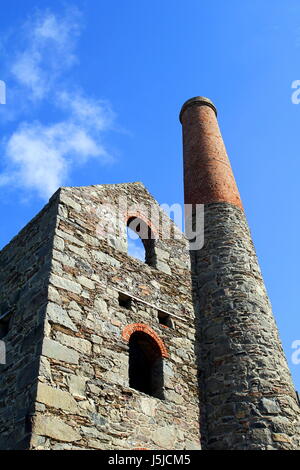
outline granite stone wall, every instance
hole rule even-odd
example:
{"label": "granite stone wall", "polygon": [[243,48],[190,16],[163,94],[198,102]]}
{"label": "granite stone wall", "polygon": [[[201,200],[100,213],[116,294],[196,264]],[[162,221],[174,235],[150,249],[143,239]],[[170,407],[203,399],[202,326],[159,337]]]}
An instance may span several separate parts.
{"label": "granite stone wall", "polygon": [[[172,231],[177,233],[177,239],[161,240],[163,221],[168,219],[141,183],[60,189],[59,202],[49,283],[44,331],[31,444],[30,449],[199,449],[199,416],[193,304],[192,300],[189,257],[186,241],[172,224]],[[166,353],[163,358],[164,399],[155,398],[129,387],[129,351],[127,334],[129,325],[141,325],[164,346]],[[150,225],[157,238],[154,243],[151,266],[127,255],[126,220],[132,216],[139,217]],[[117,204],[121,196],[130,202],[120,221],[115,222],[107,204]],[[156,206],[157,214],[150,222],[146,208]],[[160,323],[159,317],[169,314],[170,326]],[[120,294],[129,296],[130,302],[120,305]],[[108,236],[103,229],[114,226]],[[140,209],[144,203],[146,210]]]}
{"label": "granite stone wall", "polygon": [[300,449],[300,410],[291,377],[278,334],[277,328],[263,281],[244,213],[241,209],[229,203],[212,203],[205,206],[205,244],[202,249],[191,254],[194,274],[194,301],[196,308],[196,326],[199,348],[199,363],[200,373],[202,446],[207,449]]}
{"label": "granite stone wall", "polygon": [[0,252],[0,318],[5,317],[0,322],[0,327],[5,320],[5,330],[0,328],[0,339],[5,343],[6,355],[6,363],[0,365],[0,450],[25,449],[29,447],[35,404],[37,381],[40,362],[40,356],[44,332],[45,311],[48,295],[48,286],[52,256],[52,247],[57,214],[57,193],[42,211]]}

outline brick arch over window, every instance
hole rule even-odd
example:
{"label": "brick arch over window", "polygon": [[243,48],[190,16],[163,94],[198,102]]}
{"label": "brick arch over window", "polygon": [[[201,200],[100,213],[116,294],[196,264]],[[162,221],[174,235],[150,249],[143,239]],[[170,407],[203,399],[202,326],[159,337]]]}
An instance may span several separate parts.
{"label": "brick arch over window", "polygon": [[146,215],[139,211],[133,212],[134,211],[129,211],[123,216],[125,217],[125,221],[127,224],[131,221],[135,219],[139,219],[140,221],[144,222],[144,224],[148,226],[151,233],[151,235],[154,240],[159,239],[159,231],[155,224]]}
{"label": "brick arch over window", "polygon": [[132,334],[136,332],[142,332],[150,336],[156,343],[161,353],[162,357],[167,358],[168,356],[168,352],[166,347],[163,341],[153,329],[147,325],[139,323],[134,323],[136,324],[132,324],[128,325],[123,329],[122,334],[123,339],[128,342],[129,341]]}

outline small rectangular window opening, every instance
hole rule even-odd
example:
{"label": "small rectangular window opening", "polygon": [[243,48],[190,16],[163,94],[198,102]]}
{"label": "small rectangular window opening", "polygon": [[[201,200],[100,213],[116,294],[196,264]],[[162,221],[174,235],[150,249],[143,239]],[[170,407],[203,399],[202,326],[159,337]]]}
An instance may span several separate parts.
{"label": "small rectangular window opening", "polygon": [[159,324],[160,324],[164,326],[169,328],[173,328],[173,323],[171,317],[167,313],[160,311],[158,313],[158,318]]}
{"label": "small rectangular window opening", "polygon": [[119,293],[119,304],[120,306],[129,310],[131,309],[132,302],[132,298],[129,296],[125,294],[121,293]]}
{"label": "small rectangular window opening", "polygon": [[9,330],[11,317],[13,315],[9,312],[7,312],[3,314],[0,314],[0,339],[2,339],[8,334]]}

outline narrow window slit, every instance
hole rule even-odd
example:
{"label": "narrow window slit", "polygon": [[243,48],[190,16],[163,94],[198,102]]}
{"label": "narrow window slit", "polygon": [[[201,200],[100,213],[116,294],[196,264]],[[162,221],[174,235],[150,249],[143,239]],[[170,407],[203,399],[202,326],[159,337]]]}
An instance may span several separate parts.
{"label": "narrow window slit", "polygon": [[156,267],[155,242],[155,236],[150,227],[143,220],[136,217],[131,217],[127,222],[127,229],[128,253],[129,255],[138,259],[153,267]]}
{"label": "narrow window slit", "polygon": [[119,295],[119,304],[120,306],[129,310],[131,309],[132,303],[132,298],[129,296],[120,292]]}
{"label": "narrow window slit", "polygon": [[7,312],[3,314],[0,314],[0,339],[2,339],[8,334],[10,327],[10,323],[12,315],[12,313],[11,312]]}
{"label": "narrow window slit", "polygon": [[171,317],[167,313],[160,311],[158,313],[158,318],[159,324],[160,324],[164,326],[169,328],[173,328],[173,323]]}

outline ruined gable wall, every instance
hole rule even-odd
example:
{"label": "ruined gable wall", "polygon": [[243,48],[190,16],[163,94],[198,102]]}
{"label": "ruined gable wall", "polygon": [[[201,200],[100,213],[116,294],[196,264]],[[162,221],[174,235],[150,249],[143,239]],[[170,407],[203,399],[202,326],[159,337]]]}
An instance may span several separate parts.
{"label": "ruined gable wall", "polygon": [[[185,239],[169,241],[157,240],[158,270],[126,255],[125,220],[118,236],[112,235],[108,241],[99,239],[96,233],[96,226],[104,226],[97,215],[100,203],[117,200],[121,195],[126,196],[133,202],[149,204],[154,201],[141,184],[127,184],[77,188],[63,188],[60,194],[59,217],[55,235],[53,257],[49,289],[49,303],[47,307],[47,321],[37,399],[38,407],[34,422],[34,433],[31,448],[62,449],[86,448],[95,449],[132,449],[138,447],[154,449],[170,449],[199,448],[198,404],[192,303],[189,259]],[[129,388],[128,377],[128,344],[122,335],[125,327],[135,323],[148,325],[162,340],[168,352],[168,358],[164,359],[165,400],[154,398]],[[178,316],[173,318],[174,330],[160,325],[157,319],[158,307]],[[118,291],[128,292],[135,297],[129,309],[119,306]]]}

